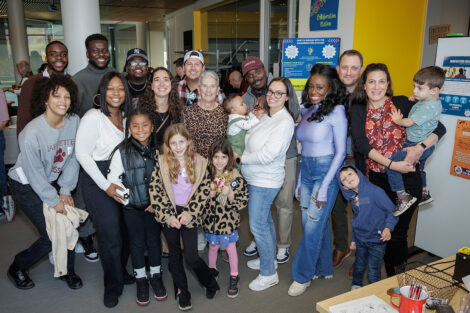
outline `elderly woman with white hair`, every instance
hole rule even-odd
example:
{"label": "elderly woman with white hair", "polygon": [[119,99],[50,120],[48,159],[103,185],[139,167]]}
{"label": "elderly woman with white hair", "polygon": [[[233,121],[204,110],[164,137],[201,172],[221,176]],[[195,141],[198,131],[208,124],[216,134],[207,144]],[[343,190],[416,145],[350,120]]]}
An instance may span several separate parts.
{"label": "elderly woman with white hair", "polygon": [[228,120],[228,116],[220,104],[216,100],[219,89],[219,76],[213,71],[204,71],[199,78],[199,87],[200,101],[192,105],[185,108],[183,112],[184,122],[190,133],[193,139],[197,152],[206,158],[209,156],[209,150],[213,143],[218,140],[225,137]]}

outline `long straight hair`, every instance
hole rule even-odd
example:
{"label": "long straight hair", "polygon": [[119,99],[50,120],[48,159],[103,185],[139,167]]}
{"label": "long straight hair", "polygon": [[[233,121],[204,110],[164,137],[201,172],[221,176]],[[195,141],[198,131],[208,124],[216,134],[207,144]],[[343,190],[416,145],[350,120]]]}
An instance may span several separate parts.
{"label": "long straight hair", "polygon": [[[267,87],[268,90],[269,88],[273,82],[280,82],[284,84],[288,98],[284,104],[284,106],[290,114],[295,121],[296,117],[294,115],[296,111],[296,107],[298,106],[298,102],[296,94],[293,86],[289,79],[285,77],[277,77],[272,79]],[[268,108],[268,116],[272,116],[270,114],[269,105]]]}
{"label": "long straight hair", "polygon": [[170,179],[173,183],[177,183],[180,170],[180,164],[179,160],[175,157],[170,147],[170,141],[172,137],[178,134],[185,138],[188,142],[188,145],[184,155],[185,166],[186,168],[186,173],[188,177],[190,182],[193,183],[196,181],[195,166],[195,162],[196,150],[189,132],[185,125],[181,123],[176,123],[170,125],[166,130],[164,135],[163,152],[166,159],[168,163]]}
{"label": "long straight hair", "polygon": [[125,78],[119,73],[115,71],[112,71],[105,74],[102,78],[99,85],[98,90],[99,107],[102,113],[106,115],[106,116],[110,116],[110,112],[106,100],[106,93],[110,82],[113,78],[118,77],[122,83],[125,91],[125,100],[120,107],[124,114],[124,117],[128,117],[127,116],[132,107],[132,100]]}
{"label": "long straight hair", "polygon": [[213,144],[210,149],[209,154],[209,164],[210,164],[209,168],[210,174],[213,180],[215,178],[217,171],[213,163],[213,158],[217,152],[220,152],[228,156],[228,162],[224,170],[231,172],[235,167],[235,160],[233,154],[233,150],[231,145],[227,138],[222,138],[213,143]]}

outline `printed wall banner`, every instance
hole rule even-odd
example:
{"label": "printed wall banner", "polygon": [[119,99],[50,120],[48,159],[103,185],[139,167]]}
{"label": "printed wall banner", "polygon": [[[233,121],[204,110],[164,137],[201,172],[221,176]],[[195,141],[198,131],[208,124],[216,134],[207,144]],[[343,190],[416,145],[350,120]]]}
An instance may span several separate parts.
{"label": "printed wall banner", "polygon": [[446,72],[446,77],[444,85],[440,92],[440,98],[443,108],[442,113],[445,114],[470,117],[470,56],[450,56],[445,58],[442,67]]}
{"label": "printed wall banner", "polygon": [[310,73],[311,68],[317,63],[321,63],[330,65],[336,67],[338,62],[340,43],[340,38],[287,38],[282,40],[282,70],[281,75],[289,78],[297,91],[303,90]]}
{"label": "printed wall banner", "polygon": [[468,179],[470,179],[470,121],[466,120],[462,120],[458,119],[457,123],[455,135],[454,147],[451,165],[450,174],[456,176]]}
{"label": "printed wall banner", "polygon": [[339,0],[311,0],[310,15],[310,31],[336,30],[337,28],[338,14]]}

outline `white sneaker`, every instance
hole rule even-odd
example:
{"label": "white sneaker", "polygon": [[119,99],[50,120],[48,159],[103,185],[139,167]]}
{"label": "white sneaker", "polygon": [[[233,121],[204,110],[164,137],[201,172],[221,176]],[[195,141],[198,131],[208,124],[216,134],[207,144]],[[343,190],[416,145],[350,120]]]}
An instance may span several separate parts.
{"label": "white sneaker", "polygon": [[250,245],[244,250],[244,255],[247,256],[253,256],[257,254],[258,253],[257,248],[256,242],[255,241],[251,241]]}
{"label": "white sneaker", "polygon": [[16,213],[15,203],[14,202],[11,195],[7,195],[3,197],[3,205],[5,214],[8,222],[11,222],[13,219]]}
{"label": "white sneaker", "polygon": [[277,252],[277,257],[276,255],[277,263],[282,264],[287,263],[290,257],[289,250],[289,248],[279,248]]}
{"label": "white sneaker", "polygon": [[[257,270],[261,269],[260,268],[260,258],[258,258],[251,260],[247,261],[247,266],[252,269]],[[274,261],[275,269],[279,268],[278,267],[277,261],[275,259]]]}
{"label": "white sneaker", "polygon": [[352,285],[351,290],[351,291],[361,288],[361,286],[356,285]]}
{"label": "white sneaker", "polygon": [[198,229],[198,244],[197,248],[199,252],[204,251],[204,250],[206,246],[207,242],[204,236],[204,233]]}
{"label": "white sneaker", "polygon": [[288,293],[288,295],[293,297],[298,296],[302,294],[306,291],[307,287],[309,287],[311,283],[311,281],[305,282],[307,283],[299,283],[295,281],[294,281],[289,288]]}
{"label": "white sneaker", "polygon": [[75,247],[75,253],[79,254],[84,253],[85,253],[85,250],[82,245],[78,240]]}
{"label": "white sneaker", "polygon": [[49,260],[50,264],[54,265],[54,260],[52,251],[50,252],[49,253]]}
{"label": "white sneaker", "polygon": [[279,283],[279,280],[277,272],[273,275],[267,276],[258,275],[249,285],[249,288],[254,291],[261,291],[269,288]]}

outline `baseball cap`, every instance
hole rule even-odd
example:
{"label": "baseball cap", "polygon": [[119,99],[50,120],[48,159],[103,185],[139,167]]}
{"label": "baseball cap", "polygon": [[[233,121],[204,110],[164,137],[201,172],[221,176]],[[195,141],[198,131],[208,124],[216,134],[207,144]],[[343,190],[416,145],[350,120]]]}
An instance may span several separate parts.
{"label": "baseball cap", "polygon": [[244,76],[250,71],[254,69],[257,69],[265,67],[264,66],[263,62],[257,57],[255,56],[249,56],[242,62],[242,66],[243,76]]}
{"label": "baseball cap", "polygon": [[130,49],[127,53],[126,62],[128,62],[131,58],[136,57],[140,57],[144,59],[148,62],[148,58],[146,53],[145,50],[138,48],[132,48],[134,49]]}
{"label": "baseball cap", "polygon": [[184,62],[185,64],[187,60],[191,58],[193,58],[198,59],[204,66],[204,60],[203,56],[201,52],[195,50],[191,50],[186,53],[184,57]]}

